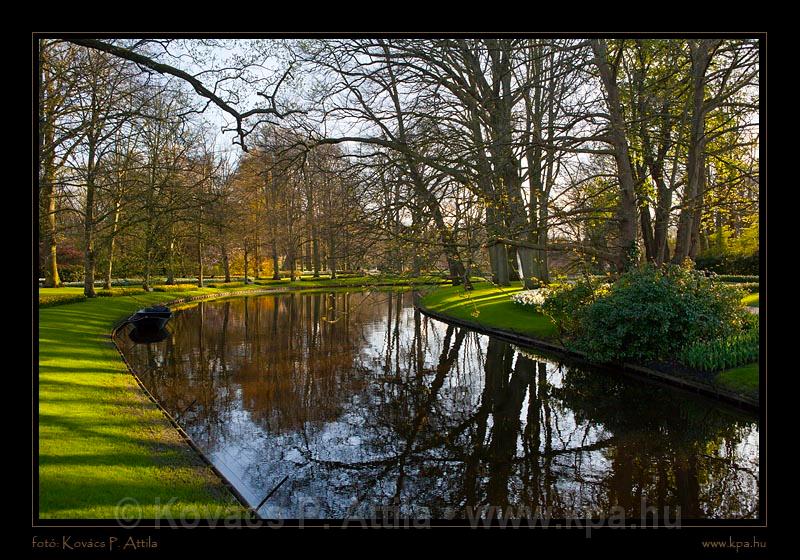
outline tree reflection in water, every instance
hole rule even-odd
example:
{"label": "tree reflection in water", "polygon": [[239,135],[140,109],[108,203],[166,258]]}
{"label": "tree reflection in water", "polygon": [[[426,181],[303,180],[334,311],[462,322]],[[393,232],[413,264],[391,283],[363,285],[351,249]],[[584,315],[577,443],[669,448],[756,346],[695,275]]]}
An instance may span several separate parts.
{"label": "tree reflection in water", "polygon": [[758,517],[758,420],[715,402],[682,391],[602,371],[566,365],[499,340],[426,318],[413,308],[411,293],[374,292],[264,296],[201,304],[175,315],[169,337],[161,343],[135,344],[123,335],[117,340],[149,389],[252,504],[256,504],[286,476],[290,477],[259,511],[274,518],[372,516],[373,508],[394,505],[402,514],[462,518],[469,507],[499,506],[512,514],[539,513],[559,517],[610,515],[620,505],[629,517],[640,517],[643,500],[648,507],[680,509],[681,519]]}

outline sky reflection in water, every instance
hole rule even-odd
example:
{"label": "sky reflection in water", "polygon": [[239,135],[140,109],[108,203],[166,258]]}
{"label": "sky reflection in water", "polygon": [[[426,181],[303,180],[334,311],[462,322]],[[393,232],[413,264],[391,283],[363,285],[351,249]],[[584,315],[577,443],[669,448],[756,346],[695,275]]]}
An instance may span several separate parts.
{"label": "sky reflection in water", "polygon": [[680,508],[681,518],[752,518],[758,515],[758,419],[710,400],[668,387],[588,368],[565,365],[502,341],[426,318],[413,308],[411,293],[374,292],[262,296],[204,303],[176,314],[169,326],[171,335],[160,343],[136,344],[123,334],[117,341],[145,384],[252,505],[258,504],[285,476],[289,477],[258,512],[269,518],[339,518],[374,515],[373,509],[391,504],[403,514],[437,518],[463,518],[468,507],[500,506],[513,513],[540,512],[557,518],[613,514],[612,506],[621,506],[629,517],[639,517],[642,506]]}

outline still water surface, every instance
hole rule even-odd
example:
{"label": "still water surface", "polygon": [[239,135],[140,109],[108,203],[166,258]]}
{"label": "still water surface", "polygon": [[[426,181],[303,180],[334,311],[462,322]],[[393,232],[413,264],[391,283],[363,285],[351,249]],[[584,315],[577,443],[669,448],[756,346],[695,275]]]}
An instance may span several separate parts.
{"label": "still water surface", "polygon": [[203,303],[175,314],[168,338],[156,343],[135,343],[122,331],[117,341],[146,386],[253,506],[284,481],[258,512],[268,518],[320,518],[371,517],[389,509],[403,515],[459,519],[494,505],[511,514],[562,517],[617,515],[621,507],[629,517],[641,517],[642,507],[669,508],[673,520],[679,507],[681,519],[758,517],[758,419],[701,396],[619,374],[565,363],[500,340],[427,318],[414,309],[410,292],[353,292],[332,294],[281,294]]}

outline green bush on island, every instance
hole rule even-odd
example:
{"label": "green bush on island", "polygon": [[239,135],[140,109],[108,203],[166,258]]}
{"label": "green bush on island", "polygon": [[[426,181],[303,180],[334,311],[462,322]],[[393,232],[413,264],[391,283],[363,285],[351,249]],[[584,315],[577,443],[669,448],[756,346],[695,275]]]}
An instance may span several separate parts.
{"label": "green bush on island", "polygon": [[582,329],[585,318],[585,312],[592,303],[608,293],[609,285],[596,278],[580,279],[574,282],[567,282],[551,284],[546,288],[541,289],[544,293],[544,302],[538,306],[540,311],[552,320],[559,332],[561,338],[578,336]]}
{"label": "green bush on island", "polygon": [[587,283],[579,283],[554,294],[555,301],[546,300],[542,308],[566,336],[565,344],[569,347],[584,352],[594,361],[609,362],[617,360],[646,361],[674,358],[688,344],[730,337],[742,332],[747,320],[747,313],[741,301],[742,291],[731,285],[715,281],[701,272],[675,265],[656,266],[649,265],[624,274],[605,292]]}

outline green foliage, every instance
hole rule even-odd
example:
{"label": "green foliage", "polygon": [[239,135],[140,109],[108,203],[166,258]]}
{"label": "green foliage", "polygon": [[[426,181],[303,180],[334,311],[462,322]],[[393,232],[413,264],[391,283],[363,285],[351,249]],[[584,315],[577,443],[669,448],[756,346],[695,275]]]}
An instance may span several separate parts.
{"label": "green foliage", "polygon": [[717,371],[737,367],[757,361],[759,356],[759,346],[760,338],[757,317],[753,316],[756,320],[747,321],[748,328],[732,335],[686,345],[680,353],[679,361],[685,365],[702,371]]}
{"label": "green foliage", "polygon": [[39,308],[43,308],[82,301],[86,299],[83,294],[53,294],[51,295],[39,295]]}
{"label": "green foliage", "polygon": [[59,275],[61,282],[78,282],[83,280],[84,276],[84,267],[80,264],[64,264],[58,266]]}
{"label": "green foliage", "polygon": [[758,293],[760,290],[760,286],[758,282],[743,282],[739,283],[727,283],[732,287],[736,288],[750,294],[754,293]]}
{"label": "green foliage", "polygon": [[649,265],[622,275],[605,296],[598,298],[580,312],[580,326],[570,344],[575,348],[587,353],[590,359],[602,362],[618,360],[648,361],[670,359],[690,342],[702,342],[730,336],[740,331],[748,315],[741,302],[742,293],[729,285],[714,281],[703,274],[685,267],[669,265],[659,268]]}
{"label": "green foliage", "polygon": [[[197,286],[193,284],[177,284],[173,285],[164,285],[154,286],[153,289],[154,292],[168,292],[187,291],[195,289]],[[213,285],[209,285],[209,287],[216,287]]]}
{"label": "green foliage", "polygon": [[752,283],[759,284],[759,275],[737,275],[721,274],[713,276],[715,280],[723,282],[736,283]]}
{"label": "green foliage", "polygon": [[[245,282],[233,282],[227,283],[223,282],[221,283],[213,283],[207,284],[207,287],[212,288],[228,289],[231,288],[239,288],[249,286],[252,284],[245,284]],[[190,286],[193,287],[195,286]]]}
{"label": "green foliage", "polygon": [[759,251],[759,223],[757,218],[752,225],[742,228],[738,234],[728,225],[723,226],[710,236],[710,248],[701,256],[706,257],[727,255],[740,257],[753,255]]}
{"label": "green foliage", "polygon": [[111,297],[131,295],[135,295],[147,293],[144,289],[140,287],[136,288],[130,287],[113,287],[110,289],[103,289],[96,291],[97,297]]}
{"label": "green foliage", "polygon": [[695,264],[697,269],[712,272],[719,274],[734,275],[755,275],[759,274],[759,252],[757,251],[750,255],[725,254],[717,255],[700,256],[695,259]]}
{"label": "green foliage", "polygon": [[582,329],[586,309],[599,298],[608,293],[608,285],[593,279],[582,279],[572,283],[555,283],[548,286],[545,301],[540,307],[542,313],[551,319],[558,329],[561,337],[578,335]]}

